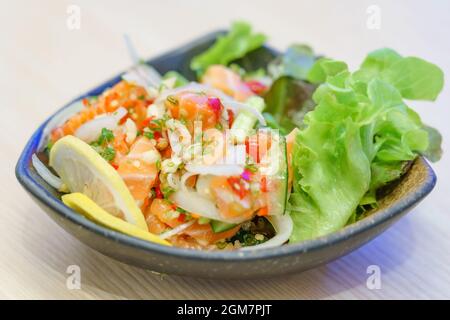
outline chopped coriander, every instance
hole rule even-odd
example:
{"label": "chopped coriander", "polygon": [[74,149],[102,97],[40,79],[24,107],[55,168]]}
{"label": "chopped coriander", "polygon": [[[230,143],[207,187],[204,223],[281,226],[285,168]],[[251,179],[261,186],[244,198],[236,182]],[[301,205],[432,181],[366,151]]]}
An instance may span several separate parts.
{"label": "chopped coriander", "polygon": [[108,161],[108,162],[113,160],[115,158],[116,152],[114,148],[110,147],[107,147],[101,151],[100,154],[104,159]]}
{"label": "chopped coriander", "polygon": [[47,155],[48,156],[49,156],[51,148],[53,147],[54,143],[55,142],[49,141],[44,149],[44,151]]}
{"label": "chopped coriander", "polygon": [[161,191],[163,194],[164,199],[170,198],[169,197],[170,195],[176,191],[172,188],[168,187],[163,187]]}
{"label": "chopped coriander", "polygon": [[143,137],[144,136],[149,139],[154,139],[154,133],[151,131],[146,131],[143,133]]}
{"label": "chopped coriander", "polygon": [[106,128],[103,128],[100,135],[98,139],[98,143],[99,145],[103,145],[104,143],[112,141],[114,139],[114,135],[112,131]]}
{"label": "chopped coriander", "polygon": [[138,96],[138,99],[141,100],[145,100],[145,95],[142,95]]}
{"label": "chopped coriander", "polygon": [[181,213],[186,213],[188,212],[180,207],[177,207],[176,210]]}
{"label": "chopped coriander", "polygon": [[245,169],[246,169],[251,172],[254,173],[258,171],[258,168],[256,164],[252,163],[248,163],[245,165]]}

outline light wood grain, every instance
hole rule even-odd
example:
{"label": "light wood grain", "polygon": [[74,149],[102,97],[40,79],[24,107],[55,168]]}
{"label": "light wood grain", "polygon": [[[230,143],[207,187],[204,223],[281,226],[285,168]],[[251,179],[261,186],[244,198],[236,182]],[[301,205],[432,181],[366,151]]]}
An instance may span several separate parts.
{"label": "light wood grain", "polygon": [[[143,57],[155,55],[214,29],[226,27],[231,20],[244,18],[269,35],[271,44],[281,49],[294,41],[310,43],[318,52],[349,61],[352,67],[357,66],[367,52],[378,47],[389,46],[404,54],[421,56],[440,65],[450,75],[449,43],[450,25],[448,15],[450,3],[442,1],[351,1],[342,2],[330,1],[157,1],[30,1],[0,1],[0,86],[1,90],[0,145],[1,154],[0,183],[0,298],[18,299],[29,298],[95,299],[102,298],[194,299],[203,298],[237,299],[242,298],[331,298],[450,298],[450,224],[449,205],[450,170],[448,153],[434,166],[439,178],[436,189],[421,205],[381,236],[355,252],[332,263],[297,275],[254,281],[217,281],[158,275],[113,261],[86,247],[57,227],[22,190],[14,176],[14,165],[23,146],[35,128],[57,108],[70,99],[130,65],[122,40],[122,33],[129,33]],[[415,108],[429,124],[439,128],[445,139],[443,148],[450,151],[450,95],[447,86],[436,103],[414,103]],[[82,274],[82,290],[67,290],[66,285],[66,268],[71,264],[80,265]],[[369,291],[366,286],[366,268],[371,264],[379,265],[382,273],[382,289]],[[66,28],[67,4],[80,5],[82,17],[80,31],[70,31]],[[372,4],[381,6],[381,30],[366,29],[366,8]]]}

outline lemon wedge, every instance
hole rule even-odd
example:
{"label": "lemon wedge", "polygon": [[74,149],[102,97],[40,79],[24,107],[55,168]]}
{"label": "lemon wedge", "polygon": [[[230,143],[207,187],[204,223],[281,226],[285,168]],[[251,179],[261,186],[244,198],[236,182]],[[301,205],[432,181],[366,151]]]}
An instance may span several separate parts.
{"label": "lemon wedge", "polygon": [[141,211],[135,202],[125,183],[115,169],[104,159],[89,145],[83,141],[71,135],[62,138],[55,143],[50,151],[49,164],[58,174],[63,182],[71,192],[78,192],[84,194],[105,211],[116,217],[123,216],[126,221],[140,229],[147,231],[148,229],[145,219]]}
{"label": "lemon wedge", "polygon": [[103,209],[87,196],[81,193],[70,193],[62,196],[62,201],[69,207],[88,218],[96,222],[109,228],[134,237],[164,245],[170,246],[171,244],[165,240],[162,239],[158,236],[143,230],[125,221],[111,215]]}

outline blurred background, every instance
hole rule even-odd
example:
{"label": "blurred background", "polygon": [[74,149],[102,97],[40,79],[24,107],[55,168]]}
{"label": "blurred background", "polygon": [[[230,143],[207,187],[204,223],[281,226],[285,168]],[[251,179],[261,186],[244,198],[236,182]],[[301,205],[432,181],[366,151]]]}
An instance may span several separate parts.
{"label": "blurred background", "polygon": [[[411,104],[425,122],[439,129],[444,138],[443,148],[447,151],[440,162],[434,165],[439,179],[436,189],[418,208],[379,238],[352,254],[329,265],[298,275],[277,279],[242,282],[221,282],[160,276],[115,262],[87,248],[56,227],[30,199],[15,181],[13,170],[20,151],[31,134],[41,122],[68,101],[132,65],[122,39],[124,33],[129,34],[142,58],[150,58],[214,30],[227,28],[233,20],[247,20],[255,29],[268,35],[269,44],[280,50],[295,42],[309,44],[318,53],[348,62],[351,68],[358,66],[368,52],[379,47],[392,47],[403,55],[419,56],[440,66],[448,78],[450,71],[450,16],[450,1],[392,1],[382,0],[312,1],[289,0],[211,1],[204,0],[126,1],[83,1],[77,0],[1,1],[0,5],[0,86],[2,115],[0,119],[2,156],[0,170],[0,215],[3,221],[0,225],[0,297],[11,298],[431,298],[450,298],[450,251],[449,184],[450,92],[447,84],[436,103],[424,102]],[[71,264],[81,265],[83,290],[68,291],[66,287],[66,267]],[[379,265],[383,273],[383,289],[370,291],[366,286],[367,267],[372,264]],[[80,10],[78,23],[71,19]]]}

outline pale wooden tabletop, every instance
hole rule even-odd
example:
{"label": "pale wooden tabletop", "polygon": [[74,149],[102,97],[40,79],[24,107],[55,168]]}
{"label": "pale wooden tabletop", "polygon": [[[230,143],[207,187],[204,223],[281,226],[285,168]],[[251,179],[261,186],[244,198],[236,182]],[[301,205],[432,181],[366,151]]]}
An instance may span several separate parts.
{"label": "pale wooden tabletop", "polygon": [[[347,1],[339,4],[335,1],[176,1],[166,0],[161,3],[154,1],[2,1],[0,13],[0,84],[1,91],[0,146],[2,151],[0,171],[0,298],[84,298],[146,298],[150,299],[243,298],[346,298],[450,298],[450,219],[449,210],[450,96],[448,85],[436,103],[414,103],[415,108],[426,122],[438,128],[444,136],[444,148],[448,151],[440,162],[434,165],[439,179],[434,192],[407,216],[375,240],[349,255],[329,264],[301,274],[257,281],[217,281],[158,275],[111,260],[83,245],[56,226],[26,194],[14,178],[14,165],[24,144],[39,123],[70,99],[129,66],[130,62],[122,41],[122,34],[126,32],[131,36],[142,56],[149,57],[181,44],[214,29],[227,27],[231,20],[244,18],[270,37],[270,44],[282,49],[292,42],[307,42],[321,53],[345,60],[355,67],[369,50],[385,46],[393,47],[403,54],[423,57],[441,66],[446,74],[450,74],[449,44],[450,24],[450,3],[442,1]],[[381,268],[381,290],[371,290],[366,287],[367,267],[375,264]],[[66,286],[68,265],[78,265],[81,269],[81,290],[68,290]],[[66,24],[68,15],[66,11],[69,4],[78,5],[81,10],[81,29],[69,30]],[[380,10],[380,29],[367,28],[369,5],[377,5],[374,11]]]}

